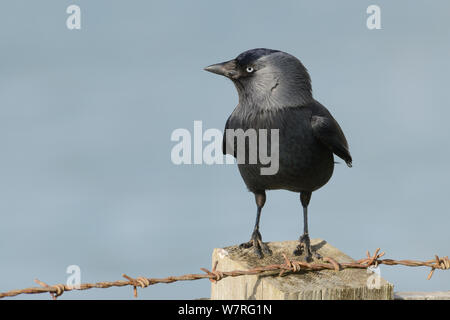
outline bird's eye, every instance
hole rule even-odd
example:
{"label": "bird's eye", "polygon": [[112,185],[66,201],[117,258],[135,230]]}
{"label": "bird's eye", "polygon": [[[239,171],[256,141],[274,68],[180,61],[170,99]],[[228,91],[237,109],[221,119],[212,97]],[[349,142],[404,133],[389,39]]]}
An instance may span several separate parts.
{"label": "bird's eye", "polygon": [[255,69],[251,67],[247,67],[246,70],[248,73],[252,73],[254,70]]}

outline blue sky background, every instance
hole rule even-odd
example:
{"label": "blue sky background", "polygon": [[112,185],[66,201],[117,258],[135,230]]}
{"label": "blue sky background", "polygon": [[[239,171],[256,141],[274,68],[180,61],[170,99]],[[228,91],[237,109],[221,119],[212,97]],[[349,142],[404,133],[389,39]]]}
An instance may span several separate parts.
{"label": "blue sky background", "polygon": [[[35,277],[51,284],[65,282],[67,265],[80,265],[83,282],[120,279],[122,274],[158,277],[198,272],[200,267],[209,267],[213,248],[248,241],[255,219],[255,205],[234,165],[173,165],[170,159],[172,130],[179,128],[193,129],[193,120],[202,120],[204,128],[223,128],[238,99],[231,82],[203,71],[204,66],[232,58],[249,48],[264,47],[286,51],[300,58],[311,73],[315,98],[328,107],[345,131],[354,160],[353,169],[338,164],[331,182],[313,194],[310,209],[310,233],[313,238],[322,238],[357,259],[380,246],[388,258],[429,260],[436,254],[450,255],[448,206],[450,139],[449,118],[450,26],[448,1],[233,1],[111,1],[11,0],[0,4],[0,291],[33,286]],[[284,191],[271,191],[262,215],[261,230],[265,242],[297,239],[302,230],[301,208],[297,194]],[[427,282],[427,268],[383,267],[381,275],[394,284],[396,291],[450,290],[450,273],[438,272]],[[207,280],[154,286],[140,291],[140,299],[189,299],[209,296],[210,284]],[[67,293],[61,299],[132,299],[131,287]],[[82,7],[82,30],[72,32],[66,28],[66,7],[72,3]],[[366,9],[371,3],[381,6],[382,31],[366,29]],[[20,298],[49,299],[48,295],[20,296]]]}

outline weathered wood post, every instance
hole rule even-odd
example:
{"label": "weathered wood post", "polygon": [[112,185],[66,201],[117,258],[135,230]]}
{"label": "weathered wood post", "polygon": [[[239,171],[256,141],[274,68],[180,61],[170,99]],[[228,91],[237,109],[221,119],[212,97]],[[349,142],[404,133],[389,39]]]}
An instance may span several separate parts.
{"label": "weathered wood post", "polygon": [[[390,300],[394,298],[393,285],[379,277],[375,286],[367,284],[374,279],[373,273],[363,269],[346,269],[339,271],[330,270],[314,271],[307,271],[283,276],[273,275],[248,275],[236,277],[228,277],[212,284],[211,299],[227,299],[250,300],[254,299],[301,300],[354,300],[359,299]],[[293,260],[299,260],[291,254],[297,245],[297,241],[267,243],[272,251],[272,255],[259,259],[248,249],[240,249],[236,246],[232,246],[221,249],[214,249],[212,258],[213,264],[218,260],[217,271],[247,270],[259,266],[284,263],[283,253]],[[323,257],[330,257],[340,263],[355,261],[322,239],[312,239],[311,243]]]}

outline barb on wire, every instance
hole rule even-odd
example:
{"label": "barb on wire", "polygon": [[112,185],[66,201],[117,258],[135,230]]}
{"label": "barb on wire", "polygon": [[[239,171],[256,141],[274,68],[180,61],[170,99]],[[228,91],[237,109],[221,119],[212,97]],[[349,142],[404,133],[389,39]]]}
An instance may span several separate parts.
{"label": "barb on wire", "polygon": [[391,266],[396,265],[400,265],[412,267],[429,267],[431,270],[427,278],[429,281],[436,269],[443,270],[450,270],[450,261],[448,257],[439,258],[436,254],[434,259],[426,261],[405,260],[379,259],[386,254],[377,248],[372,256],[367,250],[367,257],[354,262],[344,263],[340,263],[329,257],[323,257],[324,263],[310,263],[302,261],[293,261],[283,254],[285,262],[282,264],[276,264],[257,267],[247,270],[243,270],[223,271],[217,270],[218,261],[215,261],[211,272],[205,268],[200,268],[205,274],[187,274],[179,276],[171,276],[164,278],[151,278],[141,277],[133,278],[125,274],[121,275],[127,280],[121,280],[109,282],[108,281],[92,283],[87,283],[81,284],[77,287],[61,284],[49,285],[37,279],[34,281],[42,287],[36,287],[0,292],[0,298],[16,296],[22,294],[30,294],[49,293],[54,300],[66,291],[79,290],[85,290],[95,288],[106,288],[115,287],[132,286],[134,297],[137,297],[137,287],[143,288],[160,283],[171,283],[179,281],[189,281],[201,279],[208,279],[214,283],[228,277],[236,277],[246,275],[254,275],[263,274],[271,272],[282,276],[287,273],[297,273],[301,271],[310,271],[331,270],[338,271],[349,268],[364,269],[382,264]]}

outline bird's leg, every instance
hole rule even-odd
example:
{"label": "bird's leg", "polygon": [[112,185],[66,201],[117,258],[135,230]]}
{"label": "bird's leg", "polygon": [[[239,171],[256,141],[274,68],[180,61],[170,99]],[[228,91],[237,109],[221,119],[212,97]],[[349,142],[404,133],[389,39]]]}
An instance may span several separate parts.
{"label": "bird's leg", "polygon": [[269,249],[268,245],[262,242],[262,237],[259,231],[259,226],[261,211],[265,203],[266,198],[265,191],[259,193],[255,193],[255,198],[257,206],[257,213],[256,220],[253,232],[250,241],[243,243],[238,247],[243,248],[248,248],[252,247],[258,257],[261,258],[263,257],[263,253],[269,255],[271,254],[271,250]]}
{"label": "bird's leg", "polygon": [[311,261],[313,256],[318,259],[323,258],[318,253],[312,250],[308,230],[307,209],[311,196],[311,192],[301,192],[300,197],[303,209],[304,227],[304,231],[303,235],[299,239],[300,244],[299,244],[294,252],[294,255],[302,255],[304,252],[306,255],[306,260]]}

